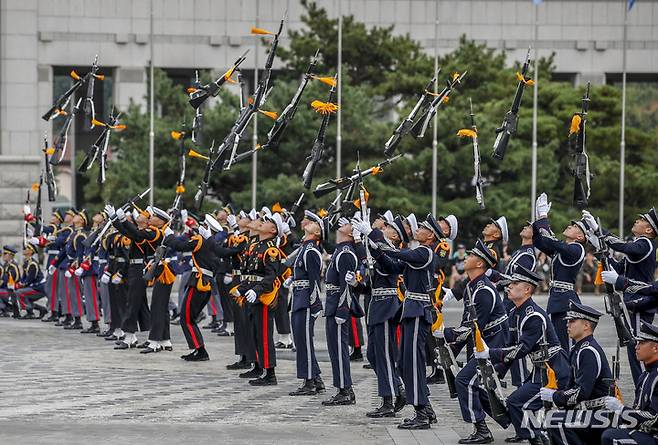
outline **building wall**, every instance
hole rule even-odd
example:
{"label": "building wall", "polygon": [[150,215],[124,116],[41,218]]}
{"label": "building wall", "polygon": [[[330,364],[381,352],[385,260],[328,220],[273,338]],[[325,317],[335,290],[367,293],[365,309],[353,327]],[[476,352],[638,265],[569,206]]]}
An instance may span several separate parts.
{"label": "building wall", "polygon": [[[97,53],[101,65],[114,72],[114,103],[121,110],[132,100],[143,105],[146,89],[145,67],[149,64],[150,0],[0,0],[0,237],[20,232],[20,222],[16,220],[26,189],[38,176],[43,133],[49,133],[51,126],[39,118],[50,106],[52,99],[53,66],[88,66]],[[257,58],[253,53],[256,39],[248,33],[258,17],[259,27],[274,29],[286,9],[288,13],[287,26],[292,29],[301,27],[302,8],[297,0],[153,0],[154,58],[156,66],[168,68],[208,68],[221,72],[247,48],[252,50],[243,67],[249,69],[264,62],[265,48],[260,46]],[[395,25],[395,32],[408,34],[421,42],[428,52],[446,53],[456,47],[461,34],[500,50],[506,50],[510,62],[522,59],[533,38],[534,7],[530,0],[342,0],[341,12],[369,25]],[[537,8],[538,50],[541,56],[555,51],[557,72],[576,74],[576,81],[604,82],[607,73],[621,72],[622,40],[625,0],[546,0]],[[633,73],[658,74],[658,1],[639,0],[629,15],[628,40],[628,72]],[[333,17],[338,15],[338,0],[317,0]],[[65,183],[61,196],[71,195]]]}

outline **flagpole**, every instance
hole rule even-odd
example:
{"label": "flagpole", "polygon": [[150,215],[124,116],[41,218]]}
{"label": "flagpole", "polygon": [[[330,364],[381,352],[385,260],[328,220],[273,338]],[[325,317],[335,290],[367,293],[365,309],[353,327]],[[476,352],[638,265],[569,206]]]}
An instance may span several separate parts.
{"label": "flagpole", "polygon": [[338,43],[337,66],[337,103],[338,107],[337,112],[336,148],[336,176],[337,178],[341,177],[342,151],[342,134],[341,130],[342,126],[342,48],[342,29],[343,25],[342,8],[342,0],[338,0]]}
{"label": "flagpole", "polygon": [[149,63],[150,81],[149,108],[150,121],[149,126],[149,185],[150,189],[149,194],[149,203],[152,207],[154,204],[154,137],[154,58],[154,49],[153,18],[153,0],[150,0],[150,36],[149,40],[150,44],[150,65]]}
{"label": "flagpole", "polygon": [[535,201],[537,194],[537,150],[538,146],[537,139],[538,100],[538,72],[537,68],[538,50],[537,46],[538,38],[538,3],[534,1],[533,6],[534,13],[533,34],[534,60],[533,69],[533,77],[534,81],[533,90],[533,110],[532,133],[532,154],[531,177],[531,212],[530,221],[535,221]]}
{"label": "flagpole", "polygon": [[[252,146],[253,144],[252,167],[251,202],[252,208],[256,208],[257,184],[257,159],[258,157],[256,149],[258,142],[258,136],[257,131],[258,127],[257,123],[258,113],[255,113],[253,117],[253,125]],[[255,37],[254,46],[255,44],[254,75],[254,84],[253,86],[254,92],[258,84],[258,45],[259,39]],[[259,0],[256,0],[256,27],[259,27]]]}
{"label": "flagpole", "polygon": [[623,39],[622,75],[622,103],[621,126],[620,155],[620,172],[619,195],[619,236],[623,238],[624,216],[624,196],[625,174],[625,126],[626,104],[626,85],[627,55],[627,33],[628,11],[628,4],[626,0],[624,2],[624,16]]}
{"label": "flagpole", "polygon": [[[432,151],[432,207],[431,211],[436,217],[437,211],[438,167],[438,113],[435,113],[434,117],[433,128]],[[438,72],[438,23],[439,25],[438,13],[439,5],[437,1],[435,11],[434,47],[434,73]],[[438,94],[438,75],[434,83],[434,93]]]}

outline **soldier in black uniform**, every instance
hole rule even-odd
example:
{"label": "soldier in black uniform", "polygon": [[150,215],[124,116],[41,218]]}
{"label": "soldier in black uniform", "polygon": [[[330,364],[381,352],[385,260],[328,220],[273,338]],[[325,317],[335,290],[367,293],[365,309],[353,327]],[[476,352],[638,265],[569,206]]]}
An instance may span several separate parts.
{"label": "soldier in black uniform", "polygon": [[111,317],[110,326],[112,334],[104,338],[108,341],[120,341],[125,338],[125,334],[122,329],[122,325],[126,310],[127,302],[127,286],[125,282],[129,260],[130,240],[112,227],[100,242],[107,251],[107,264],[100,279],[102,283],[107,284],[109,293]]}

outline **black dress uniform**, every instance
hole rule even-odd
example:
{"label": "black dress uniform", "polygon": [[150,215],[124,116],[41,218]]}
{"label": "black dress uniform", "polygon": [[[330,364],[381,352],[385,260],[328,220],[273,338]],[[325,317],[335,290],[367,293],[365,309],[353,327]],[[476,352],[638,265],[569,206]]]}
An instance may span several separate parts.
{"label": "black dress uniform", "polygon": [[[645,369],[639,377],[635,390],[635,400],[632,408],[624,407],[621,414],[625,417],[632,419],[637,424],[623,429],[617,428],[611,428],[604,431],[600,441],[604,445],[655,445],[658,438],[658,361],[651,363],[645,364]],[[649,341],[658,343],[658,328],[643,321],[637,335],[640,341]]]}
{"label": "black dress uniform", "polygon": [[570,347],[570,342],[567,332],[565,316],[569,306],[569,301],[581,302],[575,291],[576,278],[582,266],[585,256],[585,248],[581,243],[575,242],[568,243],[555,238],[550,229],[548,218],[543,218],[533,222],[533,243],[536,248],[543,252],[551,258],[551,278],[547,310],[563,348],[568,351]]}
{"label": "black dress uniform", "polygon": [[107,282],[109,292],[111,317],[110,328],[113,334],[105,338],[108,340],[122,340],[124,336],[122,329],[123,319],[125,315],[127,307],[127,285],[125,281],[128,272],[129,256],[129,249],[131,241],[116,230],[112,230],[104,239],[102,243],[106,244],[108,253],[108,261],[106,269],[101,277],[101,280]]}

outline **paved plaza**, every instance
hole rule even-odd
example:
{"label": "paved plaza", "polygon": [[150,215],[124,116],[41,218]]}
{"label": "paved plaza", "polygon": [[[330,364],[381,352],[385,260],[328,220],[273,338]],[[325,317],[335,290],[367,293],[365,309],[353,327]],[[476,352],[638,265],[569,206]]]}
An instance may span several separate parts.
{"label": "paved plaza", "polygon": [[[310,397],[290,397],[287,393],[299,385],[294,373],[294,352],[278,350],[279,363],[277,367],[278,386],[254,388],[232,371],[227,371],[224,366],[234,360],[232,338],[218,337],[204,330],[211,361],[192,363],[181,361],[179,356],[187,351],[180,327],[172,325],[174,351],[143,356],[136,351],[114,351],[109,343],[100,338],[62,329],[34,320],[17,320],[2,318],[0,322],[0,402],[0,444],[136,444],[199,444],[208,443],[247,444],[424,444],[456,444],[458,439],[470,432],[470,426],[462,422],[457,401],[449,398],[446,385],[431,385],[431,399],[439,421],[431,430],[412,432],[397,430],[397,423],[414,413],[409,405],[394,419],[370,420],[364,414],[379,403],[374,372],[362,368],[362,363],[351,364],[358,404],[346,407],[324,407],[319,403],[333,393],[323,323],[316,325],[316,343],[324,379],[328,386],[327,394]],[[606,315],[595,333],[609,356],[614,353],[615,331],[610,319]],[[632,387],[626,357],[622,354],[622,392],[627,403],[632,402]],[[446,310],[447,325],[455,325],[461,316],[460,304],[452,301]],[[603,296],[583,296],[584,303],[603,309]],[[497,428],[490,422],[498,444],[513,432]],[[545,296],[537,300],[545,307]]]}

